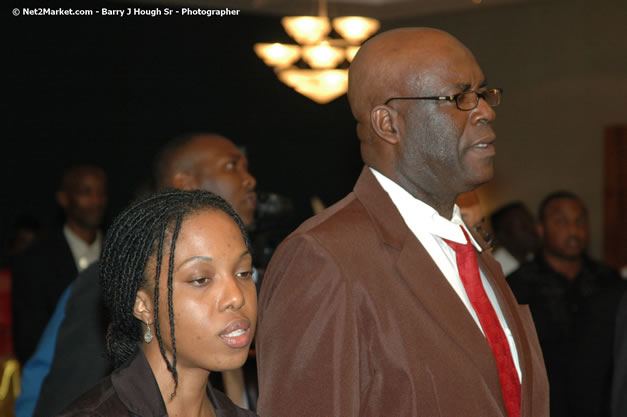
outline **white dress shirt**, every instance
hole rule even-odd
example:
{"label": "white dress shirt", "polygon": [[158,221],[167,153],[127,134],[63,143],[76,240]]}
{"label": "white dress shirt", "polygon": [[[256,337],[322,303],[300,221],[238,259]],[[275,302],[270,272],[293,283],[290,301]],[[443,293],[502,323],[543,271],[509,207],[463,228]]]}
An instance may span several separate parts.
{"label": "white dress shirt", "polygon": [[[450,220],[443,218],[435,209],[415,198],[397,184],[374,169],[369,167],[381,186],[388,194],[409,228],[424,247],[463,303],[479,328],[483,332],[478,317],[471,304],[460,277],[457,266],[455,252],[443,239],[463,244],[467,243],[460,226],[469,231],[462,221],[460,211],[457,205],[454,206],[453,214]],[[520,380],[521,376],[520,366],[515,343],[492,288],[481,269],[480,274],[485,291],[496,313],[508,341],[514,363]],[[471,242],[480,253],[482,249],[468,232]]]}
{"label": "white dress shirt", "polygon": [[88,267],[92,263],[98,260],[101,252],[102,242],[102,235],[99,230],[95,240],[91,245],[86,243],[69,228],[66,223],[63,228],[63,232],[72,253],[77,269],[79,273]]}
{"label": "white dress shirt", "polygon": [[501,266],[503,270],[504,275],[507,276],[517,269],[520,265],[517,259],[512,256],[504,247],[500,247],[493,251],[493,256]]}

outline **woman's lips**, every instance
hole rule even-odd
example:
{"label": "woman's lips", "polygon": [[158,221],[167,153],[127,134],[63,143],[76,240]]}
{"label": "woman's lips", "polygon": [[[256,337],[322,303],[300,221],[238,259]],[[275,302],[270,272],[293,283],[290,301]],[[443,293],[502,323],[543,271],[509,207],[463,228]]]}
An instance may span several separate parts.
{"label": "woman's lips", "polygon": [[246,320],[237,320],[231,323],[218,335],[225,343],[231,347],[236,348],[240,348],[248,346],[250,342],[250,323]]}

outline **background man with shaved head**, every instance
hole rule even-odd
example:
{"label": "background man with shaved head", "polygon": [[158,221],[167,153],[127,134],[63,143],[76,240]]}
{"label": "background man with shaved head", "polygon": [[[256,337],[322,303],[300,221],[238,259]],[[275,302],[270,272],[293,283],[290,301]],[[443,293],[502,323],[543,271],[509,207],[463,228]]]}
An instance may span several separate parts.
{"label": "background man with shaved head", "polygon": [[385,32],[364,43],[349,69],[349,102],[356,121],[364,168],[353,192],[333,206],[305,222],[278,247],[268,267],[261,290],[257,347],[260,390],[258,414],[271,417],[318,416],[479,416],[483,417],[548,416],[548,389],[543,360],[528,307],[518,305],[481,237],[473,237],[463,223],[455,201],[458,195],[472,190],[492,178],[495,152],[492,126],[502,90],[488,89],[483,73],[469,49],[445,32],[426,28],[408,28]]}

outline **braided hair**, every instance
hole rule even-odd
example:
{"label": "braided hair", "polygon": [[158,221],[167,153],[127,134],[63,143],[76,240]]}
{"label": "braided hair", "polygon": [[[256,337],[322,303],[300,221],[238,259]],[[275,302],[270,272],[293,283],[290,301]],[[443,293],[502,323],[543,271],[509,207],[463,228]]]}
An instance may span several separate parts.
{"label": "braided hair", "polygon": [[[175,382],[174,397],[178,383],[175,331],[173,316],[172,280],[176,242],[183,222],[187,217],[202,211],[222,211],[231,217],[239,227],[247,247],[250,251],[250,245],[244,223],[227,202],[216,194],[206,191],[165,190],[158,193],[141,198],[127,208],[115,219],[106,236],[101,259],[100,282],[103,289],[105,303],[110,313],[110,322],[106,337],[106,347],[108,355],[116,368],[120,366],[135,355],[141,345],[143,329],[141,321],[133,315],[137,292],[141,288],[150,289],[149,277],[153,274],[153,269],[147,270],[147,266],[153,259],[156,266],[154,273],[154,313],[155,333],[162,356]],[[168,296],[169,331],[172,344],[172,362],[166,355],[159,323],[159,280],[165,250],[169,257],[167,280]]]}

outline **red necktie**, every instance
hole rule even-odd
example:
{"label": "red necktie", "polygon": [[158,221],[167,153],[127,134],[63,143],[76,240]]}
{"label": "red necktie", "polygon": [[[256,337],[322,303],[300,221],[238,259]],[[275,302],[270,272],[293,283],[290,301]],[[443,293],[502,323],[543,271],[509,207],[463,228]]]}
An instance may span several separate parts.
{"label": "red necktie", "polygon": [[472,305],[478,317],[483,330],[496,360],[502,390],[507,412],[509,417],[519,417],[521,406],[521,385],[511,354],[510,348],[502,327],[492,305],[485,292],[481,279],[474,249],[469,237],[464,228],[460,226],[468,243],[462,244],[445,240],[456,252],[456,260],[461,280]]}

